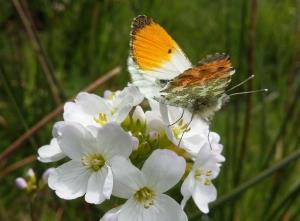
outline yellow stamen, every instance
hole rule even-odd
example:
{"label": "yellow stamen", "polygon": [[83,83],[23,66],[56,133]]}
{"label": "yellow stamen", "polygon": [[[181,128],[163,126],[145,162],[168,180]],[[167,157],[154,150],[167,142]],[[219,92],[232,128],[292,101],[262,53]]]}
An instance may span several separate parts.
{"label": "yellow stamen", "polygon": [[104,113],[100,113],[98,117],[99,118],[94,117],[95,122],[101,125],[102,126],[106,124],[108,120],[107,117],[108,116]]}
{"label": "yellow stamen", "polygon": [[87,155],[82,157],[81,159],[81,163],[85,166],[92,170],[93,171],[97,171],[101,169],[105,164],[105,160],[101,154],[90,154],[92,155]]}
{"label": "yellow stamen", "polygon": [[134,197],[138,202],[143,204],[146,209],[150,207],[150,206],[154,204],[154,199],[155,195],[154,191],[153,191],[147,187],[143,187],[134,194]]}

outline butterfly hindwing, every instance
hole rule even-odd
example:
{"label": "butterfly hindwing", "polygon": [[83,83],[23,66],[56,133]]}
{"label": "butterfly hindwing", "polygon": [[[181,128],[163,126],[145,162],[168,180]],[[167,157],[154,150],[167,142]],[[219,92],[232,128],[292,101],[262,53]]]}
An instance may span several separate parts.
{"label": "butterfly hindwing", "polygon": [[169,81],[161,92],[162,96],[159,101],[169,105],[182,107],[190,109],[191,111],[197,109],[205,108],[206,106],[213,105],[218,102],[219,98],[223,97],[226,88],[231,80],[231,76],[234,72],[234,71],[231,65],[230,59],[227,55],[223,54],[216,54],[207,57],[205,60],[200,61],[198,65],[185,71],[173,79]]}

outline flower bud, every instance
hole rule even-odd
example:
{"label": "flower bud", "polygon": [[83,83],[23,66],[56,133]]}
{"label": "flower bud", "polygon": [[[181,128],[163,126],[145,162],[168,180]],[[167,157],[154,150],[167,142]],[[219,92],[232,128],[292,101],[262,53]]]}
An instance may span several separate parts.
{"label": "flower bud", "polygon": [[152,140],[158,139],[158,132],[156,131],[150,131],[149,134],[149,138]]}
{"label": "flower bud", "polygon": [[132,149],[135,150],[138,148],[139,142],[139,141],[136,137],[132,136],[131,135],[131,139]]}
{"label": "flower bud", "polygon": [[20,190],[27,188],[27,183],[24,178],[20,177],[18,177],[15,181],[17,188],[22,189]]}
{"label": "flower bud", "polygon": [[138,119],[141,123],[143,123],[145,122],[145,114],[142,108],[140,107],[142,106],[136,106],[136,107],[133,113],[132,118],[135,123]]}

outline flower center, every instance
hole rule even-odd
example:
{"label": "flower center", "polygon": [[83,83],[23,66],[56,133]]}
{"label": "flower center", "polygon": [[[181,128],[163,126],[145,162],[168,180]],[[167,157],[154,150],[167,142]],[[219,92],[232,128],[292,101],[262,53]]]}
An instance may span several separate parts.
{"label": "flower center", "polygon": [[174,137],[178,140],[180,139],[183,133],[190,131],[190,128],[189,128],[187,123],[184,123],[183,119],[182,119],[172,127],[172,131],[174,135]]}
{"label": "flower center", "polygon": [[107,114],[103,113],[99,113],[98,118],[94,117],[94,119],[96,122],[97,123],[101,125],[102,126],[106,124],[108,120],[107,118]]}
{"label": "flower center", "polygon": [[154,199],[155,195],[154,191],[153,191],[147,187],[143,187],[134,194],[134,197],[138,202],[143,204],[146,209],[150,207],[150,206],[154,204]]}
{"label": "flower center", "polygon": [[85,166],[92,170],[93,171],[97,171],[101,169],[105,164],[105,160],[101,154],[90,154],[92,155],[83,156],[81,159],[81,163]]}
{"label": "flower center", "polygon": [[212,171],[210,170],[202,170],[199,168],[198,167],[195,171],[194,177],[195,179],[196,180],[204,184],[205,185],[211,185],[212,183],[210,178],[212,175]]}

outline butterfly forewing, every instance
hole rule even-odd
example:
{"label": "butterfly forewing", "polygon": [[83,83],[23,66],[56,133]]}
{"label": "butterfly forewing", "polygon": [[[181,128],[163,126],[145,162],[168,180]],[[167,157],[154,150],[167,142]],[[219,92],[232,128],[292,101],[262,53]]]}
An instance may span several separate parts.
{"label": "butterfly forewing", "polygon": [[145,74],[154,78],[159,79],[172,79],[176,76],[182,73],[187,69],[191,67],[191,63],[177,44],[172,38],[160,25],[156,23],[149,17],[142,15],[135,18],[132,24],[130,53],[136,68],[140,73]]}

